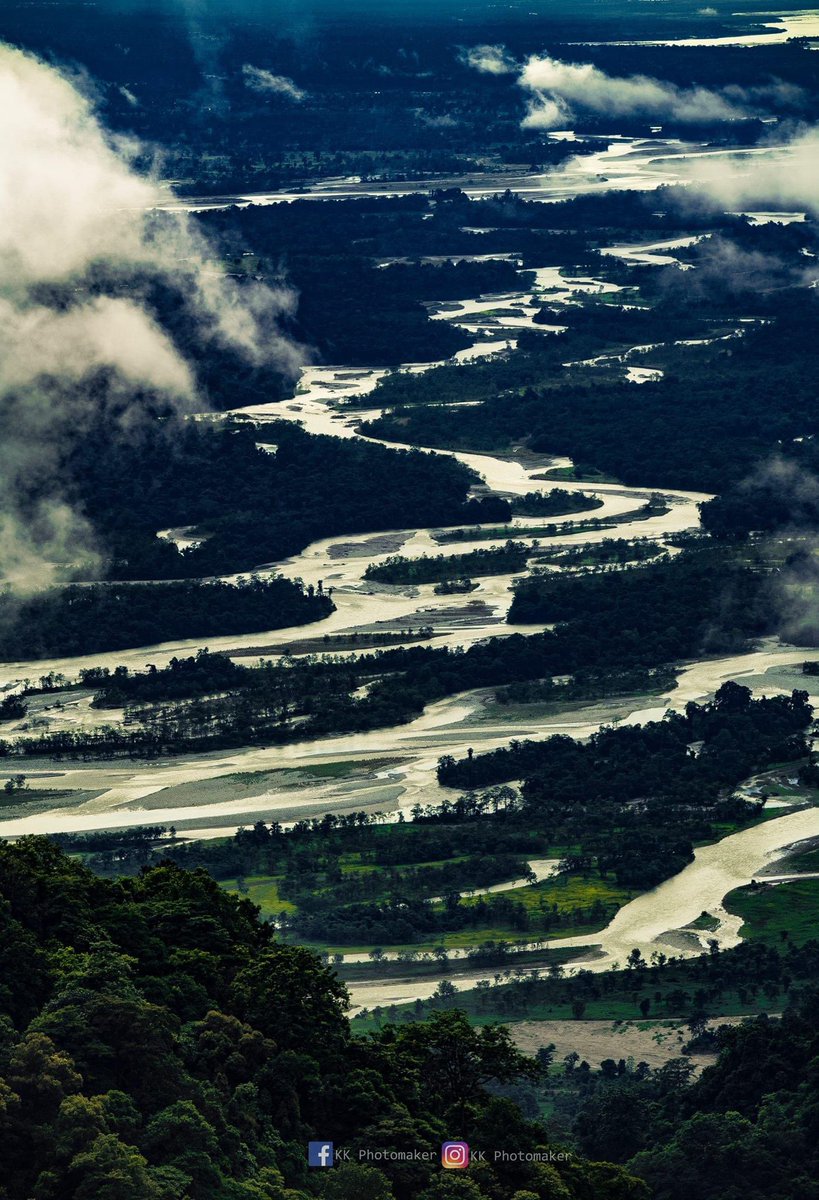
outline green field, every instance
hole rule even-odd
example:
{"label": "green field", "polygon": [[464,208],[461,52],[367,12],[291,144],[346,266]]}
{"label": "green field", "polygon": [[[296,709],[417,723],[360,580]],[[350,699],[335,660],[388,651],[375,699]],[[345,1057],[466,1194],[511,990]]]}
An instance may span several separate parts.
{"label": "green field", "polygon": [[780,884],[762,884],[740,888],[730,893],[723,902],[728,911],[743,918],[744,923],[740,931],[742,937],[778,944],[787,939],[796,944],[801,944],[819,935],[819,879],[806,879]]}
{"label": "green field", "polygon": [[[634,893],[619,887],[613,882],[602,878],[591,872],[587,878],[576,874],[560,875],[537,884],[524,886],[504,893],[507,898],[520,902],[533,912],[555,905],[561,913],[588,908],[597,902],[613,907],[620,907],[633,898]],[[474,903],[475,900],[466,899],[465,904]]]}
{"label": "green field", "polygon": [[241,888],[237,879],[229,879],[221,881],[221,886],[230,892],[250,900],[260,908],[263,917],[270,917],[282,912],[291,912],[295,911],[296,906],[290,902],[281,898],[278,890],[279,878],[263,874],[263,876],[250,876],[243,879]]}

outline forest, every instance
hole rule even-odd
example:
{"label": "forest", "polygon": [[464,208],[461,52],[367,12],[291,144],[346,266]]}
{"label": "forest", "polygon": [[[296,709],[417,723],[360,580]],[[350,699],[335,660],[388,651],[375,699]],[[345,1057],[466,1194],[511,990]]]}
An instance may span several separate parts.
{"label": "forest", "polygon": [[[730,1200],[740,1194],[758,1200],[810,1197],[816,1165],[812,1077],[819,980],[819,942],[784,939],[778,946],[753,943],[720,952],[717,947],[691,961],[656,953],[649,962],[636,950],[623,969],[598,976],[583,968],[570,977],[558,963],[538,977],[530,975],[505,984],[485,986],[393,1014],[395,1019],[423,1020],[432,1013],[457,1007],[480,1019],[546,1019],[571,1015],[577,1020],[615,1011],[663,1020],[683,1016],[686,1040],[682,1055],[652,1069],[646,1062],[613,1057],[590,1063],[575,1051],[558,1060],[553,1045],[545,1045],[536,1055],[548,1072],[541,1081],[524,1080],[508,1091],[528,1113],[547,1107],[556,1130],[580,1151],[623,1163],[647,1182],[656,1200]],[[730,1005],[749,1016],[724,1029],[709,1025],[709,1017]],[[718,1056],[698,1073],[690,1053],[704,1050]],[[382,1010],[377,1014],[376,1028],[393,1018]]]}
{"label": "forest", "polygon": [[[700,361],[692,360],[684,377],[673,374],[637,387],[621,381],[586,383],[562,382],[560,389],[529,386],[520,394],[492,396],[479,405],[455,409],[434,405],[388,414],[363,426],[367,433],[401,443],[476,450],[504,450],[524,436],[533,452],[570,456],[580,469],[594,468],[630,484],[646,484],[719,492],[741,480],[794,439],[809,437],[816,431],[813,395],[819,327],[819,303],[814,294],[795,290],[789,295],[777,293],[776,315],[732,344],[716,342]],[[461,399],[469,395],[469,367],[462,367]],[[484,364],[483,372],[498,369]]]}
{"label": "forest", "polygon": [[512,505],[514,514],[522,516],[555,516],[587,511],[602,507],[603,501],[597,496],[589,495],[581,491],[569,491],[560,487],[542,491],[533,491],[514,498]]}
{"label": "forest", "polygon": [[794,534],[811,533],[819,523],[819,490],[816,483],[819,455],[813,439],[795,440],[745,478],[733,484],[700,508],[703,527],[717,539],[743,539],[752,534],[768,535],[783,531]]}
{"label": "forest", "polygon": [[[32,1194],[128,1200],[208,1200],[217,1195],[237,1200],[298,1200],[302,1197],[367,1195],[377,1200],[444,1200],[452,1195],[440,1170],[440,1144],[455,1130],[477,1143],[531,1150],[551,1145],[548,1132],[490,1089],[537,1073],[537,1065],[514,1049],[508,1032],[497,1026],[475,1031],[460,1013],[442,1013],[427,1026],[400,1027],[357,1039],[346,1020],[346,991],[311,952],[277,942],[249,903],[228,896],[205,874],[162,865],[137,879],[102,881],[43,838],[0,847],[0,957],[2,961],[0,1069],[3,1188],[8,1200],[27,1200]],[[623,1169],[574,1156],[560,1165],[495,1163],[474,1174],[468,1195],[506,1199],[551,1186],[571,1200],[644,1200],[646,1188]],[[427,1151],[419,1160],[366,1166],[354,1160],[334,1172],[329,1191],[307,1170],[306,1141],[329,1136],[342,1146]]]}
{"label": "forest", "polygon": [[269,630],[321,620],[335,609],[329,597],[288,579],[255,577],[235,582],[170,581],[159,584],[88,585],[57,588],[22,598],[8,590],[0,595],[0,659],[9,660],[81,655],[147,645],[182,638],[219,636]]}
{"label": "forest", "polygon": [[[708,1200],[728,1200],[736,1186],[755,1200],[788,1200],[808,1194],[816,1165],[810,1077],[819,963],[816,945],[747,946],[687,963],[641,960],[610,976],[527,978],[469,999],[487,1007],[491,1023],[478,1030],[448,1004],[432,1008],[427,1021],[382,1025],[362,1038],[344,1019],[344,990],[313,954],[275,941],[247,901],[226,896],[202,871],[186,872],[168,863],[135,879],[102,881],[42,838],[0,848],[3,1040],[0,1044],[4,1185],[9,1200],[43,1193],[136,1200],[223,1195],[238,1199],[367,1195],[379,1200],[451,1200],[451,1186],[431,1163],[453,1129],[474,1144],[501,1148],[572,1147],[571,1165],[492,1165],[470,1172],[469,1198],[556,1194],[575,1200],[680,1200],[693,1194]],[[576,1054],[551,1071],[513,1049],[507,1032],[491,1022],[495,1008],[512,1015],[525,1003],[560,1005],[575,997],[579,1011],[593,1011],[601,996],[668,996],[672,1011],[707,1012],[715,997],[737,990],[786,998],[782,1020],[761,1017],[716,1035],[720,1059],[694,1080],[684,1059],[658,1069],[605,1062],[594,1072]],[[330,1191],[306,1170],[304,1142],[330,1134],[341,1145],[430,1149],[430,1163],[339,1166]],[[511,1098],[531,1092],[564,1098],[551,1125],[571,1124],[558,1143],[540,1119],[526,1118]],[[26,974],[7,968],[24,956]]]}
{"label": "forest", "polygon": [[510,539],[501,547],[486,548],[455,555],[422,556],[416,559],[410,559],[400,556],[390,556],[382,563],[369,565],[364,572],[365,579],[392,584],[421,584],[466,578],[511,573],[525,569],[530,552],[528,545]]}
{"label": "forest", "polygon": [[[73,448],[67,467],[74,493],[90,516],[108,553],[111,579],[164,579],[242,572],[293,556],[317,538],[377,530],[509,518],[510,506],[500,499],[469,500],[472,473],[456,461],[418,452],[400,452],[361,441],[310,435],[291,422],[273,422],[259,429],[247,423],[224,427],[201,423],[158,425],[146,429],[141,439],[112,446],[104,436],[88,438]],[[180,553],[173,542],[155,537],[157,529],[194,526],[202,542]],[[266,453],[257,443],[275,447],[275,453]]]}

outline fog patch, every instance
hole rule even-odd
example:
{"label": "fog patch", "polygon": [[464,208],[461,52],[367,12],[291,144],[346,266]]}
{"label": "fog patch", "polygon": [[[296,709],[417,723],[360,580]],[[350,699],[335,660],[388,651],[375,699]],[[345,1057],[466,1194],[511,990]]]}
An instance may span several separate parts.
{"label": "fog patch", "polygon": [[816,531],[819,524],[819,478],[811,471],[792,460],[777,455],[758,466],[736,489],[738,494],[753,497],[753,503],[765,511],[772,509],[786,515],[787,525],[783,524],[777,541],[769,543],[771,553],[781,550],[783,538],[794,544],[795,549],[781,570],[772,576],[768,597],[774,613],[779,636],[785,641],[813,646],[819,644],[819,536]]}
{"label": "fog patch", "polygon": [[120,295],[122,280],[157,278],[179,290],[204,336],[241,353],[251,363],[272,365],[295,377],[303,356],[279,331],[277,320],[295,307],[291,292],[257,282],[244,289],[226,275],[188,216],[150,212],[168,196],[153,179],[137,173],[133,166],[139,145],[102,129],[92,99],[76,80],[21,50],[0,44],[0,414],[4,455],[0,467],[0,576],[22,590],[44,586],[59,574],[60,564],[87,562],[94,554],[94,537],[82,514],[71,508],[60,479],[60,460],[67,443],[103,420],[125,433],[139,426],[151,401],[181,413],[202,405],[193,372],[153,315],[133,294]]}
{"label": "fog patch", "polygon": [[740,295],[757,295],[767,291],[814,286],[819,276],[819,264],[807,257],[789,259],[779,254],[746,247],[723,235],[715,234],[699,241],[694,250],[691,268],[682,273],[678,266],[666,269],[660,278],[660,286],[689,300],[699,297],[708,298],[727,294]]}
{"label": "fog patch", "polygon": [[702,158],[691,161],[691,180],[725,209],[772,208],[786,210],[807,210],[815,214],[819,213],[819,128],[799,129],[784,145],[770,147],[762,154],[751,153],[727,158]]}
{"label": "fog patch", "polygon": [[525,126],[533,128],[554,128],[563,123],[576,108],[604,115],[627,117],[647,117],[659,120],[672,119],[689,123],[706,123],[741,119],[753,114],[752,104],[763,97],[735,88],[716,91],[702,87],[681,88],[673,84],[642,75],[623,77],[611,76],[592,64],[569,63],[547,56],[529,58],[519,77],[520,86],[531,95]]}

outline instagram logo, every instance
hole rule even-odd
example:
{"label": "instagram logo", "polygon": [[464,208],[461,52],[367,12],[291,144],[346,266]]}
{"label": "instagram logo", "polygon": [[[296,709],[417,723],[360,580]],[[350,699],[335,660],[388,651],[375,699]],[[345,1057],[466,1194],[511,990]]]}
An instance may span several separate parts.
{"label": "instagram logo", "polygon": [[468,1144],[464,1142],[445,1142],[442,1147],[442,1167],[449,1169],[466,1169],[469,1165],[470,1157],[470,1153]]}

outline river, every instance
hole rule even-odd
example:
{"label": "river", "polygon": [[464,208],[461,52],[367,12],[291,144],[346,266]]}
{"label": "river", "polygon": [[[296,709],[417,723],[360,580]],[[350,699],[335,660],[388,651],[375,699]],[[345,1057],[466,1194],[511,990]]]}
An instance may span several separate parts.
{"label": "river", "polygon": [[[434,769],[441,753],[493,748],[518,735],[536,737],[558,732],[589,733],[603,721],[626,720],[645,711],[642,697],[629,707],[628,698],[559,715],[535,709],[507,711],[487,693],[447,699],[398,729],[220,754],[185,756],[163,763],[71,765],[26,760],[26,772],[32,787],[40,780],[57,794],[54,804],[11,814],[0,825],[2,835],[89,830],[152,823],[172,824],[196,837],[229,832],[243,821],[259,818],[286,820],[361,807],[394,814],[439,799]],[[434,596],[433,586],[388,587],[363,580],[365,567],[399,551],[406,555],[467,552],[476,546],[470,540],[440,543],[435,538],[445,531],[418,529],[322,539],[289,560],[260,568],[259,575],[281,573],[332,589],[336,611],[318,625],[207,639],[209,650],[227,652],[242,661],[305,644],[305,652],[325,635],[416,631],[423,626],[433,629],[430,645],[454,647],[516,632],[531,634],[543,626],[512,627],[506,623],[514,574],[482,578],[470,596]],[[510,334],[537,311],[547,295],[552,304],[571,303],[578,294],[619,290],[602,280],[561,274],[556,267],[543,267],[527,291],[436,307],[432,316],[456,322],[474,338],[470,352],[494,353],[508,348]],[[257,423],[290,419],[311,433],[357,438],[361,412],[335,408],[339,400],[371,392],[385,371],[313,366],[305,370],[297,396],[291,401],[235,411]],[[642,520],[632,516],[653,493],[650,487],[560,482],[568,490],[585,489],[598,497],[601,506],[588,515],[607,521],[607,527],[549,537],[549,546],[588,544],[611,536],[655,538],[660,550],[669,535],[697,526],[702,493],[663,490],[668,512]],[[197,652],[201,637],[111,653],[0,665],[0,688],[55,672],[75,680],[83,668],[125,665],[134,670]],[[538,478],[547,468],[569,465],[567,460],[524,455],[514,457],[452,452],[481,477],[483,488],[512,497],[551,486]],[[73,729],[122,719],[122,713],[91,710],[91,692],[33,700],[30,714],[3,732],[12,737],[25,734],[33,717],[40,729]],[[501,545],[510,535],[533,545],[533,529],[554,523],[554,518],[515,518],[484,546]],[[161,535],[190,543],[192,531],[164,530]],[[612,253],[627,257],[649,247],[612,247]],[[436,364],[407,364],[406,371],[428,370]]]}
{"label": "river", "polygon": [[[806,652],[773,640],[745,655],[690,663],[681,669],[676,685],[667,696],[618,698],[557,713],[533,706],[502,708],[488,690],[446,698],[403,727],[268,747],[253,747],[146,763],[124,761],[73,763],[25,760],[30,785],[51,789],[50,801],[23,807],[0,823],[0,835],[99,830],[149,824],[173,825],[193,837],[217,837],[255,819],[291,821],[301,817],[363,809],[392,818],[441,799],[434,768],[440,754],[489,750],[516,737],[541,737],[560,732],[585,737],[611,721],[637,723],[660,718],[666,708],[709,696],[728,678],[747,678],[758,694],[788,690],[802,681],[797,669]],[[207,640],[210,650],[225,651],[242,661],[288,649],[305,654],[316,635],[432,629],[432,646],[462,646],[490,636],[537,630],[506,625],[513,575],[488,577],[468,596],[435,597],[432,587],[380,587],[362,579],[365,566],[399,552],[411,556],[442,551],[434,530],[417,529],[322,539],[286,562],[261,567],[260,574],[278,572],[332,588],[337,611],[318,625]],[[739,929],[720,906],[726,892],[757,874],[785,845],[819,833],[819,809],[787,814],[698,851],[694,863],[656,890],[631,902],[594,938],[559,940],[559,946],[590,946],[587,967],[597,971],[622,960],[635,945],[648,957],[654,948],[693,954],[701,949],[693,938],[667,937],[707,908],[722,919],[716,935],[723,945],[735,944]],[[436,307],[434,317],[457,322],[474,340],[461,359],[507,351],[544,301],[560,305],[583,293],[619,290],[601,279],[566,276],[558,267],[544,266],[526,291]],[[359,437],[360,411],[338,410],[338,401],[372,392],[385,371],[324,366],[306,368],[294,400],[236,411],[258,423],[288,419],[313,432],[345,438]],[[703,494],[662,489],[668,512],[638,522],[633,515],[655,488],[560,482],[559,486],[593,492],[602,503],[591,515],[612,522],[613,528],[561,533],[549,545],[585,544],[609,537],[651,537],[661,548],[668,535],[696,527]],[[197,638],[108,654],[0,664],[0,688],[55,671],[76,679],[82,667],[125,665],[134,670],[197,651],[203,641]],[[452,452],[482,478],[484,489],[510,496],[555,486],[538,478],[546,469],[570,465],[566,459],[539,458],[523,452],[510,456]],[[649,177],[662,150],[664,164],[677,155],[673,143],[622,143],[601,152],[598,162],[579,160],[577,169],[591,177],[602,162],[622,181]],[[39,727],[70,728],[97,723],[90,692],[38,699],[34,704]],[[439,981],[393,979],[353,985],[356,1005],[387,1004],[431,995]],[[691,239],[609,247],[606,253],[634,262],[666,262]],[[487,975],[466,966],[452,977],[461,987]],[[500,534],[498,543],[521,527],[553,522],[520,518]],[[446,542],[448,554],[474,549],[474,542]],[[160,535],[189,542],[196,532],[164,530]],[[627,377],[639,383],[646,371],[634,367]],[[408,371],[428,370],[433,364],[405,364]],[[667,166],[662,167],[655,181],[668,182]]]}
{"label": "river", "polygon": [[[745,25],[757,22],[758,26],[754,32],[742,34],[726,34],[710,37],[698,37],[574,43],[579,45],[640,46],[717,47],[753,47],[782,45],[795,38],[819,39],[819,9],[780,13],[765,11],[757,13],[731,14]],[[715,19],[724,20],[724,14],[718,14],[715,8],[712,12]]]}
{"label": "river", "polygon": [[424,177],[400,183],[360,179],[325,179],[299,190],[262,191],[238,193],[233,195],[180,198],[171,196],[156,207],[164,211],[205,212],[230,206],[270,205],[298,201],[408,195],[456,187],[473,199],[489,197],[508,189],[529,200],[557,201],[594,193],[616,190],[646,190],[690,182],[701,159],[714,157],[737,158],[788,151],[787,145],[746,148],[713,148],[708,143],[658,136],[630,138],[623,135],[596,135],[583,140],[601,142],[601,149],[594,153],[574,156],[561,166],[541,172],[506,170],[451,177]]}

